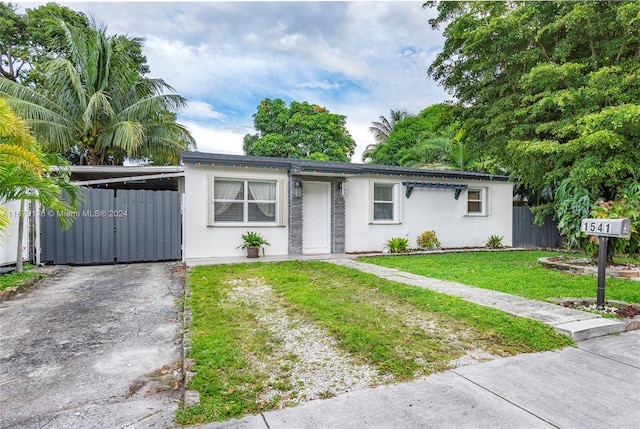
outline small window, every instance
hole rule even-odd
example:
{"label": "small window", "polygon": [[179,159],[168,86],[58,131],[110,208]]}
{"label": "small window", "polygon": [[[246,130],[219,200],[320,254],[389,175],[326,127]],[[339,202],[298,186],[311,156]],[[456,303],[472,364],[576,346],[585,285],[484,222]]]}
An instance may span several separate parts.
{"label": "small window", "polygon": [[397,191],[398,185],[393,183],[373,183],[372,196],[372,208],[371,221],[374,223],[395,223],[399,222],[399,204],[397,196]]}
{"label": "small window", "polygon": [[474,215],[486,215],[486,193],[485,189],[468,189],[467,194],[467,214]]}
{"label": "small window", "polygon": [[260,181],[238,180],[222,178],[212,178],[213,184],[213,193],[210,197],[213,203],[209,213],[209,224],[238,223],[276,223],[278,210],[278,190],[277,181]]}

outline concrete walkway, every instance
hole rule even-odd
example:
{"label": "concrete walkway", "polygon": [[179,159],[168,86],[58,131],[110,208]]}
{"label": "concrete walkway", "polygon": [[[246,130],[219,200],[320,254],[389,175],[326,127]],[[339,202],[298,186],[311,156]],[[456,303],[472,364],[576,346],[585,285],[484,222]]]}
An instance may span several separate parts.
{"label": "concrete walkway", "polygon": [[640,331],[625,332],[619,335],[602,335],[625,331],[624,323],[555,305],[455,283],[428,278],[345,258],[337,258],[326,261],[377,275],[382,278],[456,296],[481,305],[499,309],[514,315],[531,318],[551,326],[556,330],[579,340],[578,347],[543,353],[524,354],[459,368],[430,376],[418,381],[350,392],[330,399],[311,401],[292,408],[248,416],[242,419],[201,425],[201,429],[301,429],[305,428],[362,429],[485,428],[592,428],[613,427],[621,429],[640,429]]}
{"label": "concrete walkway", "polygon": [[612,319],[607,319],[595,314],[584,312],[545,302],[518,297],[504,293],[421,276],[405,272],[392,268],[388,268],[344,258],[345,259],[330,259],[326,261],[376,275],[381,278],[405,284],[424,288],[450,295],[484,306],[498,309],[513,315],[537,320],[552,327],[558,332],[569,336],[576,341],[625,331],[627,323]]}

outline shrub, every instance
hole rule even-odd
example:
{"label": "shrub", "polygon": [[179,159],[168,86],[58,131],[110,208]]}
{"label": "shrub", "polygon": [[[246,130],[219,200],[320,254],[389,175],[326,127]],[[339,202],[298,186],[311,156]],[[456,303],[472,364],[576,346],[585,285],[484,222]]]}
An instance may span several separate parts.
{"label": "shrub", "polygon": [[408,239],[401,237],[395,237],[390,239],[386,241],[385,247],[389,248],[390,253],[399,253],[406,252],[408,248]]}
{"label": "shrub", "polygon": [[502,248],[503,246],[502,241],[504,237],[495,234],[488,237],[486,244],[485,244],[487,248],[495,249]]}
{"label": "shrub", "polygon": [[435,249],[440,248],[441,245],[436,235],[435,231],[431,230],[425,231],[417,237],[417,243],[420,248],[429,249]]}

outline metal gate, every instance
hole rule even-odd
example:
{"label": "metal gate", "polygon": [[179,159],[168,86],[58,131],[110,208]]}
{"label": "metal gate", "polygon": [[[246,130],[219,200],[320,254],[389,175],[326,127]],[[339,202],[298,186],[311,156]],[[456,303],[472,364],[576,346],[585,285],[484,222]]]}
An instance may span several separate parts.
{"label": "metal gate", "polygon": [[85,188],[83,206],[79,211],[60,215],[75,217],[74,223],[68,231],[62,231],[59,225],[56,213],[46,212],[42,214],[41,231],[41,261],[45,263],[62,264],[86,264],[172,260],[181,260],[182,228],[179,193],[174,191],[130,190],[118,190]]}

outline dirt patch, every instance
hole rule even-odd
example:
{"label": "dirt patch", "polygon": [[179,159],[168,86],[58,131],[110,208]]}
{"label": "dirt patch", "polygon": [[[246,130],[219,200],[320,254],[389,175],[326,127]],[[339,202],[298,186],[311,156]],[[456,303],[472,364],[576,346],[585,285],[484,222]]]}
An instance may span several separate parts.
{"label": "dirt patch", "polygon": [[604,308],[598,309],[597,307],[596,300],[592,298],[586,299],[564,298],[566,299],[561,299],[555,300],[558,304],[568,308],[571,308],[583,311],[587,311],[596,313],[600,313],[604,315],[612,315],[621,319],[632,319],[637,316],[640,317],[640,305],[629,304],[622,302],[616,302],[609,301],[605,303]]}

